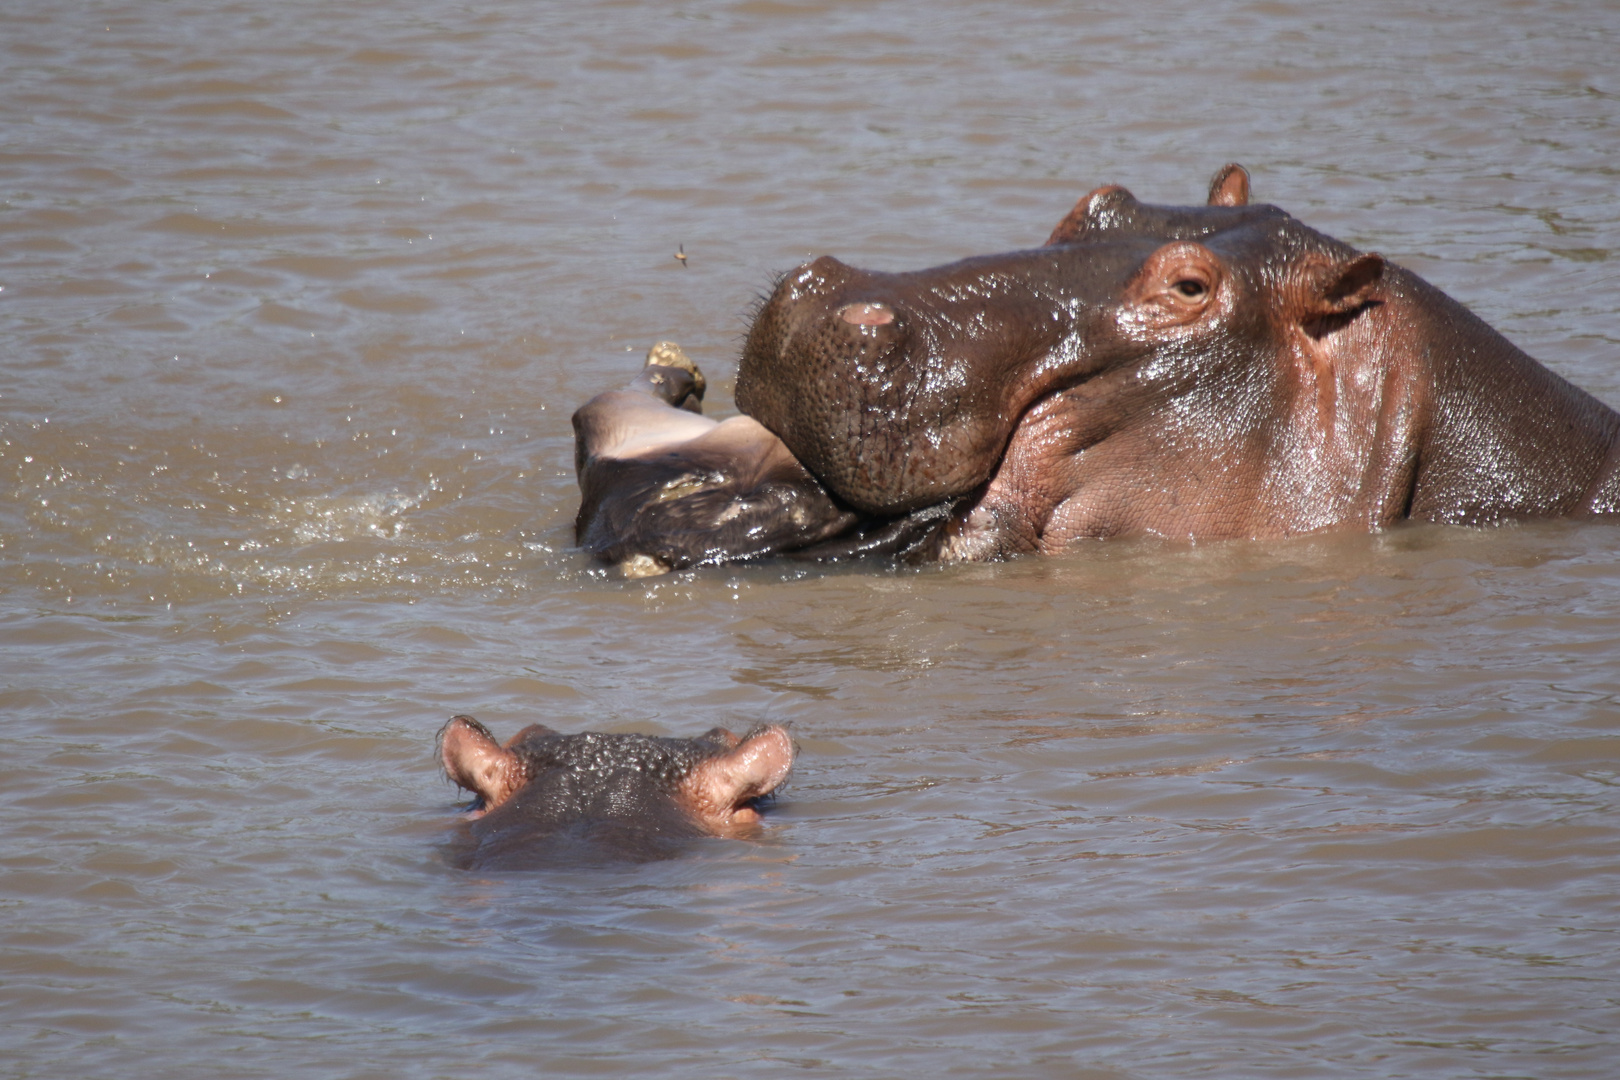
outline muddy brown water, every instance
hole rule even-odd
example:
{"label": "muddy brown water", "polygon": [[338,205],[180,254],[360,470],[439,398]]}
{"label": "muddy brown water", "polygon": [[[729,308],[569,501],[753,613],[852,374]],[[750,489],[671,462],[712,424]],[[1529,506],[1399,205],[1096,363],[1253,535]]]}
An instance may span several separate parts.
{"label": "muddy brown water", "polygon": [[[811,253],[892,270],[1038,243],[1084,190],[1118,180],[1149,201],[1193,201],[1225,160],[1251,167],[1257,197],[1425,274],[1564,376],[1620,404],[1620,9],[1611,4],[1305,4],[829,3],[10,3],[0,10],[0,994],[0,1074],[16,1077],[555,1076],[1608,1077],[1620,1059],[1620,527],[1563,523],[1223,544],[1104,543],[1059,558],[920,570],[763,564],[626,583],[572,551],[571,410],[629,375],[653,340],[678,339],[711,373],[723,413],[751,298]],[[457,801],[432,762],[433,731],[462,710],[507,734],[524,722],[677,735],[761,720],[791,723],[803,756],[760,841],[705,841],[674,862],[525,874],[465,874],[446,865]]]}

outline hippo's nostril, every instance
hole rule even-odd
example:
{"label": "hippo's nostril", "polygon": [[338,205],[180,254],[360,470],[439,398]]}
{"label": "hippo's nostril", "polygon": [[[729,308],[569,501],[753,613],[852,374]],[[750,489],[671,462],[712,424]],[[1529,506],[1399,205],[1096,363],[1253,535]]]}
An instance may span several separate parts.
{"label": "hippo's nostril", "polygon": [[894,312],[886,305],[876,303],[860,302],[846,305],[838,311],[838,315],[845,323],[855,326],[880,326],[892,323],[895,318]]}

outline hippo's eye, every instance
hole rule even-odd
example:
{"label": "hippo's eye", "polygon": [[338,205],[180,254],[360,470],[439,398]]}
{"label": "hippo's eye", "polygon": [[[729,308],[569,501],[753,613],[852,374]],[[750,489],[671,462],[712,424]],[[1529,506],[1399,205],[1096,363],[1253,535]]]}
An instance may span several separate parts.
{"label": "hippo's eye", "polygon": [[1183,279],[1176,282],[1173,288],[1183,297],[1189,299],[1198,299],[1207,294],[1208,288],[1204,283],[1195,279]]}

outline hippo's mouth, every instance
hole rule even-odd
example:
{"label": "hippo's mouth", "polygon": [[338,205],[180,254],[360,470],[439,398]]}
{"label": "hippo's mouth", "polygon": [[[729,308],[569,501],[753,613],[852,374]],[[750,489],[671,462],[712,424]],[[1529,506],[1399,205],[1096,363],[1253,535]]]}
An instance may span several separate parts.
{"label": "hippo's mouth", "polygon": [[921,561],[935,556],[946,530],[955,517],[959,499],[934,504],[897,516],[862,518],[851,530],[836,538],[783,554],[791,558],[817,560],[836,560],[875,556],[890,556],[906,561]]}
{"label": "hippo's mouth", "polygon": [[675,357],[678,368],[665,362],[679,347],[663,342],[651,351],[646,368],[623,389],[599,394],[574,414],[581,501],[575,532],[581,547],[600,559],[617,564],[626,576],[641,577],[689,567],[773,556],[828,560],[872,555],[928,558],[953,511],[955,499],[938,499],[888,512],[864,511],[836,494],[833,484],[811,472],[774,431],[747,415],[719,421],[701,416],[687,394],[700,375],[683,353]]}

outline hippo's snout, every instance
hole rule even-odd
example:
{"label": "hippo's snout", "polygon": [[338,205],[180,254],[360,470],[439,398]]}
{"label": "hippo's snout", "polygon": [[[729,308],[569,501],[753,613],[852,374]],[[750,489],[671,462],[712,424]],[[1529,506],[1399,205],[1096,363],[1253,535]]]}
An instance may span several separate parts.
{"label": "hippo's snout", "polygon": [[933,297],[909,294],[900,276],[863,272],[825,255],[785,276],[760,311],[750,331],[739,371],[736,393],[738,406],[773,431],[822,484],[857,510],[878,515],[900,514],[954,498],[983,482],[982,468],[955,452],[962,442],[961,406],[973,393],[931,347]]}

